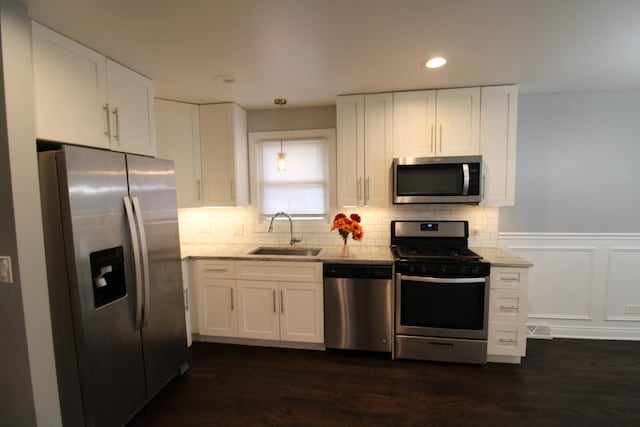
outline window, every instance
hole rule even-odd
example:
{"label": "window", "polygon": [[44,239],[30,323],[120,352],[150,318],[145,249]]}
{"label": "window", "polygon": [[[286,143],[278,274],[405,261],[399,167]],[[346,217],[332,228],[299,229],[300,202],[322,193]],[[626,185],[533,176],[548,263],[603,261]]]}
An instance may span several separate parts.
{"label": "window", "polygon": [[[252,203],[257,209],[259,220],[270,219],[276,212],[285,212],[295,219],[311,221],[320,220],[326,223],[330,214],[334,191],[334,177],[335,131],[331,130],[316,130],[250,133],[249,137],[251,149]],[[282,172],[278,171],[278,155],[281,151],[281,143],[283,151],[286,155],[286,170]]]}

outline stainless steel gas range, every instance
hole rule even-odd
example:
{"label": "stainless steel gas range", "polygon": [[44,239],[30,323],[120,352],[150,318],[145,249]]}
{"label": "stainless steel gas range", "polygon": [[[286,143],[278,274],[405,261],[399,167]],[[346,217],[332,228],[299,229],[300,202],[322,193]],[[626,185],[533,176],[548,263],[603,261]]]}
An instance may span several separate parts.
{"label": "stainless steel gas range", "polygon": [[488,313],[490,264],[468,248],[468,221],[417,221],[391,221],[391,249],[395,259],[395,358],[483,364],[487,359]]}

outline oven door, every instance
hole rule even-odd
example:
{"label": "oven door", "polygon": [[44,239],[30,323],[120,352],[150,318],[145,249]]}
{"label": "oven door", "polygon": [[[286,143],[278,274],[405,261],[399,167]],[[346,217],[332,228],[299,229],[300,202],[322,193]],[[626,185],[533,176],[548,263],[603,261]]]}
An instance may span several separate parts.
{"label": "oven door", "polygon": [[396,274],[396,334],[420,336],[477,339],[487,339],[488,333],[488,303],[489,277],[469,278],[448,278],[413,276],[408,276]]}

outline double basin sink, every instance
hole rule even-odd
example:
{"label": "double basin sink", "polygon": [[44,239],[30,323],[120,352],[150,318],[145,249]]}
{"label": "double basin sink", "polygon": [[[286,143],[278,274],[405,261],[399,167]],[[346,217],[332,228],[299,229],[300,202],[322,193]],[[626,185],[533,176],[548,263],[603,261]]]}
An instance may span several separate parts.
{"label": "double basin sink", "polygon": [[319,255],[322,249],[320,248],[307,248],[285,247],[258,247],[248,252],[249,255],[279,256],[293,256],[314,257]]}

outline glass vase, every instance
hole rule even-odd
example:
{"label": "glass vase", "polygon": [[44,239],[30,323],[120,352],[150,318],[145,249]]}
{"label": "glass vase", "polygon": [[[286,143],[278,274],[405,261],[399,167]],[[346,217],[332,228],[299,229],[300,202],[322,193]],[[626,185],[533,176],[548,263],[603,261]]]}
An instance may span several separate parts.
{"label": "glass vase", "polygon": [[343,248],[342,246],[341,256],[344,257],[349,257],[349,250],[346,239],[345,241],[344,239]]}

